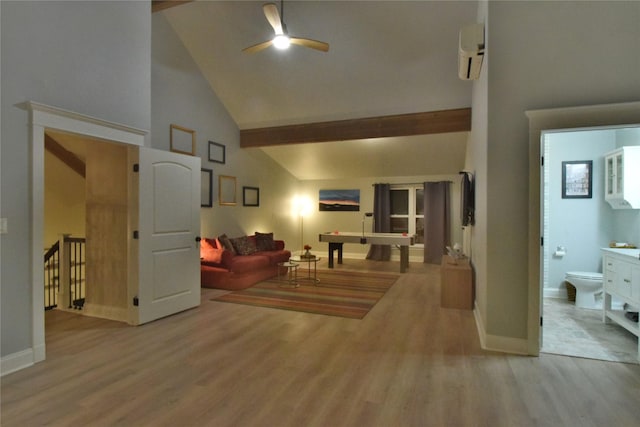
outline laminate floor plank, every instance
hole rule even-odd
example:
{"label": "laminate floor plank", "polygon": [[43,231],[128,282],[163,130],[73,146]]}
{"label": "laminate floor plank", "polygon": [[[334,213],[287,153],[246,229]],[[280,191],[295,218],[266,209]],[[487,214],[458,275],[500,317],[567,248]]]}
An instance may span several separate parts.
{"label": "laminate floor plank", "polygon": [[[640,366],[547,354],[532,358],[482,350],[473,312],[466,310],[440,308],[440,266],[413,263],[368,314],[360,320],[210,301],[227,291],[203,289],[201,306],[139,327],[54,310],[46,313],[47,361],[2,378],[0,423],[4,426],[121,426],[125,427],[166,426],[296,426],[483,426],[492,427],[637,425],[640,418]],[[347,260],[335,269],[397,273],[398,263]],[[327,268],[325,259],[317,267]]]}

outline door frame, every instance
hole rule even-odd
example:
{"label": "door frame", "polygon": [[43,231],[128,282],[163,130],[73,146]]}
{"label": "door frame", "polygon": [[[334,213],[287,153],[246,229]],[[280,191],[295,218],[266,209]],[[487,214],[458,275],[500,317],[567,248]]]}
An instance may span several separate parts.
{"label": "door frame", "polygon": [[148,131],[39,103],[30,101],[17,105],[29,113],[28,125],[31,154],[30,170],[31,174],[30,233],[30,259],[32,291],[32,345],[31,352],[24,352],[19,359],[14,361],[18,368],[25,367],[46,359],[44,316],[44,272],[42,267],[44,220],[44,133],[49,129],[72,133],[94,139],[143,147]]}
{"label": "door frame", "polygon": [[525,111],[526,115],[529,119],[529,196],[528,247],[528,336],[527,343],[529,355],[539,355],[541,347],[542,331],[541,324],[543,285],[541,271],[543,267],[541,239],[542,238],[541,219],[541,166],[540,162],[543,131],[577,128],[587,128],[603,126],[610,126],[631,125],[640,123],[640,102],[609,104]]}

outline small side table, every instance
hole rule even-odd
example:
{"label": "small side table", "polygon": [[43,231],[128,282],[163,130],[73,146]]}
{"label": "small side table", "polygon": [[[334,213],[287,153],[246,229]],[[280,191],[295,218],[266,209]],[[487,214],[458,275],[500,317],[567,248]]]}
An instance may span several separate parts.
{"label": "small side table", "polygon": [[299,287],[297,271],[298,271],[299,264],[294,262],[288,261],[286,262],[277,263],[279,267],[283,267],[287,269],[285,276],[287,278],[286,283],[281,278],[280,272],[280,268],[278,268],[278,278],[279,286],[282,287],[295,288]]}
{"label": "small side table", "polygon": [[[321,259],[320,257],[316,257],[308,258],[300,256],[295,256],[290,258],[290,261],[297,263],[302,263],[307,262],[307,277],[302,277],[300,278],[312,281],[315,285],[321,281],[317,277],[317,264]],[[313,276],[312,274],[311,265],[313,262]]]}
{"label": "small side table", "polygon": [[441,268],[441,307],[446,308],[473,310],[474,301],[472,270],[468,258],[455,260],[448,255],[444,255],[442,259]]}

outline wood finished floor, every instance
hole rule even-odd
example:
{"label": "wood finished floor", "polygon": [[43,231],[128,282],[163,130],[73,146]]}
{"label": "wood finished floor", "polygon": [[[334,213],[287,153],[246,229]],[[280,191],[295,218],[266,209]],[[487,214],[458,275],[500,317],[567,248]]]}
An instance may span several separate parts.
{"label": "wood finished floor", "polygon": [[[1,426],[8,426],[360,426],[637,426],[640,419],[640,366],[545,354],[530,358],[481,350],[472,312],[439,308],[439,267],[412,263],[410,268],[362,321],[210,301],[211,297],[224,291],[203,290],[201,307],[138,327],[56,311],[46,313],[47,361],[2,378]],[[399,264],[345,260],[344,269],[396,271]]]}

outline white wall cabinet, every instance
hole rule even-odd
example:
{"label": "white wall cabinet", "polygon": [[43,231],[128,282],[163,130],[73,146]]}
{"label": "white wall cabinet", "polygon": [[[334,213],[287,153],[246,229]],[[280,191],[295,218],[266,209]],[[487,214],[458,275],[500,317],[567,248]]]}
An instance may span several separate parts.
{"label": "white wall cabinet", "polygon": [[[612,297],[630,305],[636,309],[640,309],[640,250],[636,249],[609,249],[605,248],[603,251],[603,283],[604,293],[603,320],[606,324],[612,321],[620,325],[638,337],[640,337],[640,323],[632,321],[626,317],[624,311],[612,306]],[[639,339],[638,350],[638,357],[640,361],[640,341]]]}
{"label": "white wall cabinet", "polygon": [[640,146],[627,146],[615,150],[605,154],[605,200],[615,209],[640,209],[640,188],[637,183],[640,182]]}

